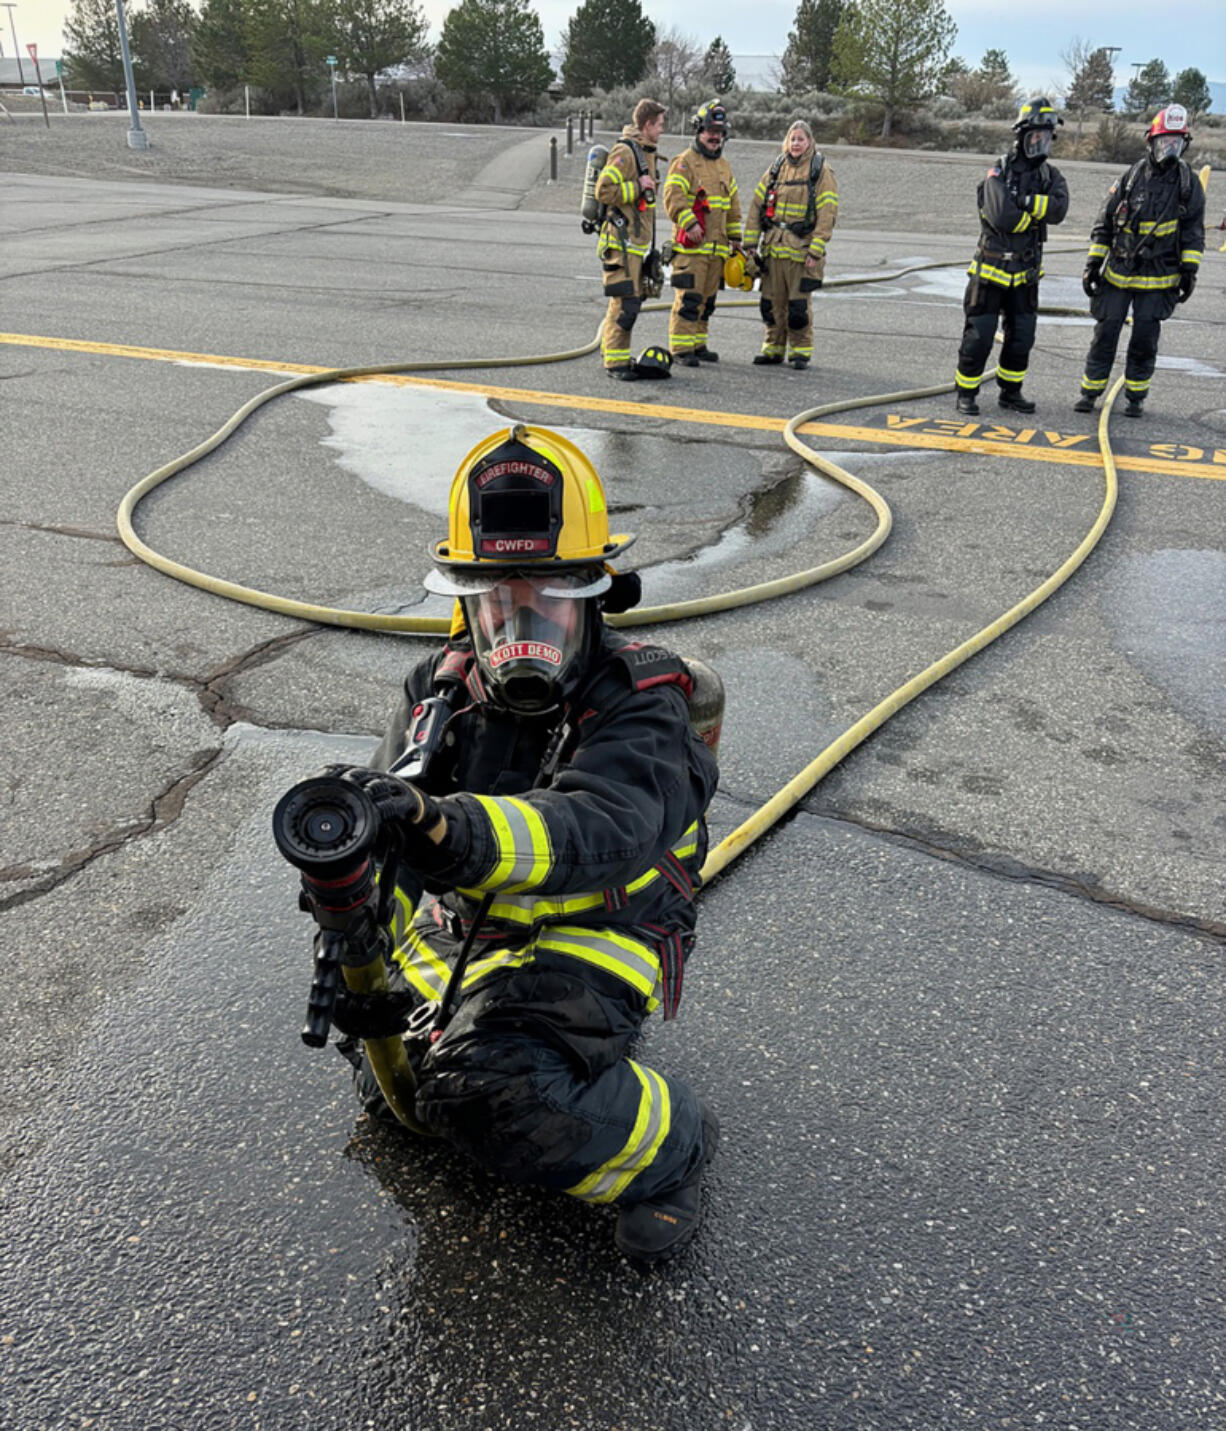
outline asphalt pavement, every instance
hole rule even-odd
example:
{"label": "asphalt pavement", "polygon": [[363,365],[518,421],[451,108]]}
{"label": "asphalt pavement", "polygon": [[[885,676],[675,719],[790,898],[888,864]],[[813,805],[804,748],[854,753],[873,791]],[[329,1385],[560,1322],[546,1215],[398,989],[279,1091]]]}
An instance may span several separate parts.
{"label": "asphalt pavement", "polygon": [[[588,241],[530,191],[489,230],[496,154],[482,150],[466,205],[256,189],[6,173],[2,226],[0,684],[6,818],[0,834],[0,912],[10,960],[7,1051],[0,1078],[0,1425],[19,1431],[576,1428],[580,1431],[889,1431],[981,1426],[1162,1431],[1226,1424],[1221,1140],[1226,732],[1226,261],[1211,238],[1198,293],[1167,327],[1146,420],[1111,425],[1121,465],[1117,513],[1083,568],[1037,613],[886,724],[700,898],[699,938],[678,1020],[648,1030],[643,1055],[709,1097],[724,1125],[700,1238],[677,1263],[644,1275],[615,1254],[610,1212],[495,1183],[445,1149],[372,1127],[356,1113],[340,1057],[298,1041],[310,974],[309,931],[268,831],[277,794],[328,761],[365,758],[425,640],[313,627],[177,583],[135,560],[115,536],[115,509],[135,480],[201,441],[289,367],[559,353],[593,337],[602,307]],[[718,365],[629,389],[605,381],[597,359],[439,374],[440,381],[348,384],[280,398],[140,508],[142,538],[191,567],[281,595],[368,610],[413,611],[454,468],[479,436],[519,418],[562,428],[595,456],[653,602],[724,590],[826,561],[869,533],[868,509],[787,452],[777,427],[801,407],[950,378],[960,325],[958,270],[820,294],[810,372],[753,368],[761,328],[753,306],[716,311]],[[1071,318],[1042,324],[1027,387],[1041,407],[1027,429],[986,400],[978,432],[952,421],[952,397],[893,403],[834,418],[810,440],[887,496],[894,532],[867,564],[801,595],[659,630],[658,640],[713,663],[729,687],[714,835],[726,834],[869,707],[1030,591],[1079,544],[1104,499],[1090,421],[1070,413],[1090,328]],[[849,210],[831,248],[831,275],[889,272],[914,259],[965,259],[971,241],[899,195],[893,229],[861,227]],[[1045,297],[1076,306],[1079,254],[1052,253]],[[536,185],[523,133],[509,133],[507,174]],[[664,338],[664,314],[641,319],[642,342]]]}

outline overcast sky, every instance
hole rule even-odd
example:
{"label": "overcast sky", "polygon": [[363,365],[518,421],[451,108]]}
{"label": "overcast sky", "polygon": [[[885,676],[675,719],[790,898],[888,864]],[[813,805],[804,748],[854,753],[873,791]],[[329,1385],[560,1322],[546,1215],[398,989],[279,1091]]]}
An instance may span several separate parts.
{"label": "overcast sky", "polygon": [[[1226,82],[1226,27],[1221,0],[1187,0],[1164,9],[1135,0],[945,0],[959,29],[955,50],[974,66],[989,47],[1003,47],[1023,88],[1035,91],[1051,88],[1068,75],[1059,55],[1078,36],[1096,46],[1120,46],[1115,59],[1117,85],[1125,84],[1133,73],[1133,64],[1159,56],[1173,73],[1187,67],[1199,68],[1210,82]],[[644,7],[660,29],[675,28],[703,48],[719,33],[735,55],[744,79],[755,71],[765,77],[773,57],[783,51],[796,11],[796,0],[705,0],[701,5],[689,0],[648,0]],[[69,0],[20,0],[0,18],[0,38],[5,56],[13,55],[12,25],[25,59],[27,43],[37,43],[41,55],[59,56]],[[536,5],[549,47],[554,48],[576,6],[571,0],[542,0]],[[451,5],[450,0],[425,0],[424,9],[436,35]]]}

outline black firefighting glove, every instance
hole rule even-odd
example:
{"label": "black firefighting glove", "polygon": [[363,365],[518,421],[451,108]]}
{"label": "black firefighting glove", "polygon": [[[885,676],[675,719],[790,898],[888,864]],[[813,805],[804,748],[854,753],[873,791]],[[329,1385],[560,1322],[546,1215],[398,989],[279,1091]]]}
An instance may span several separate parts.
{"label": "black firefighting glove", "polygon": [[1082,286],[1085,294],[1092,299],[1099,295],[1102,287],[1102,259],[1092,259],[1087,264],[1082,277]]}
{"label": "black firefighting glove", "polygon": [[450,862],[452,856],[431,836],[441,824],[445,833],[446,823],[442,810],[433,798],[414,784],[384,772],[362,767],[341,766],[330,768],[329,772],[359,786],[373,803],[382,821],[392,825],[409,865],[423,873],[429,873]]}
{"label": "black firefighting glove", "polygon": [[1178,286],[1179,296],[1177,302],[1181,304],[1187,301],[1196,287],[1197,275],[1196,270],[1191,268],[1183,268],[1180,273]]}

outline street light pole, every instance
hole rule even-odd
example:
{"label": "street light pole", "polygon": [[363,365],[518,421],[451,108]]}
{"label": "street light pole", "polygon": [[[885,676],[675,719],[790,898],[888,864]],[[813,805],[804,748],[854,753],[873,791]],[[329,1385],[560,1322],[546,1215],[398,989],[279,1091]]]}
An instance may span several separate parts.
{"label": "street light pole", "polygon": [[123,0],[115,0],[116,6],[121,52],[129,110],[132,125],[128,133],[128,146],[135,150],[144,150],[148,148],[148,137],[141,126],[126,27]]}
{"label": "street light pole", "polygon": [[15,55],[18,63],[19,81],[24,90],[25,83],[19,44],[16,36],[15,25],[12,12],[16,7],[15,0],[6,0],[2,7],[8,10]]}

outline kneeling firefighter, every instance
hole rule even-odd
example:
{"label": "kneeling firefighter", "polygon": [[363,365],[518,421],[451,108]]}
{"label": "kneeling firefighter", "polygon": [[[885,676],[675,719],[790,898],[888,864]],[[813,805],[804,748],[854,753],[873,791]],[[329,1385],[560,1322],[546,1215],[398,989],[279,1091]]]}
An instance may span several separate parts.
{"label": "kneeling firefighter", "polygon": [[1013,128],[1017,138],[1007,154],[997,160],[977,189],[981,230],[979,245],[969,267],[969,279],[964,300],[965,323],[955,375],[957,411],[978,416],[977,394],[999,322],[1003,325],[1003,340],[997,372],[999,407],[1021,413],[1034,413],[1036,405],[1021,391],[1036,333],[1043,251],[1049,225],[1060,224],[1067,214],[1069,198],[1066,180],[1049,160],[1057,125],[1063,124],[1049,98],[1037,97],[1023,103]]}
{"label": "kneeling firefighter", "polygon": [[601,209],[598,244],[605,294],[609,301],[601,336],[602,355],[608,377],[629,382],[643,376],[668,376],[667,366],[640,371],[631,357],[631,336],[645,297],[659,294],[655,282],[662,281],[661,259],[654,245],[657,174],[657,146],[667,118],[666,107],[651,99],[639,100],[631,120],[610,150],[595,183],[594,196]]}
{"label": "kneeling firefighter", "polygon": [[718,354],[708,347],[708,331],[727,257],[742,248],[742,219],[736,179],[723,152],[730,127],[725,105],[714,99],[702,105],[692,118],[693,144],[671,162],[664,185],[663,203],[674,228],[671,282],[675,295],[669,323],[669,345],[675,361],[690,368],[718,360]]}
{"label": "kneeling firefighter", "polygon": [[[387,983],[433,1025],[409,1052],[416,1067],[415,1118],[495,1175],[619,1207],[615,1243],[627,1256],[647,1262],[669,1257],[691,1238],[700,1217],[700,1182],[718,1141],[718,1120],[687,1086],[627,1056],[649,1012],[675,1013],[695,926],[694,891],[708,842],[704,816],[717,782],[716,759],[690,723],[691,667],[662,648],[624,639],[604,624],[602,610],[623,610],[638,601],[639,580],[608,565],[634,538],[609,535],[604,490],[595,468],[573,444],[548,429],[520,425],[482,441],[462,463],[451,488],[449,536],[436,544],[426,589],[458,599],[451,637],[443,650],[412,669],[371,768],[332,772],[367,797],[398,846],[394,900],[388,888]],[[366,1040],[388,1031],[361,1023],[361,1001],[340,996],[331,1019]],[[373,1114],[385,1112],[369,1063],[349,1041],[360,1096]],[[313,839],[321,824],[318,812],[300,821]],[[308,904],[321,896],[304,877]]]}
{"label": "kneeling firefighter", "polygon": [[753,360],[756,365],[782,364],[789,351],[793,368],[807,368],[813,347],[811,294],[823,284],[826,252],[837,219],[838,193],[834,174],[816,147],[812,129],[805,120],[797,120],[789,127],[781,153],[759,181],[750,205],[745,236],[746,247],[757,249],[766,266],[761,282],[760,312],[766,330],[761,351]]}

